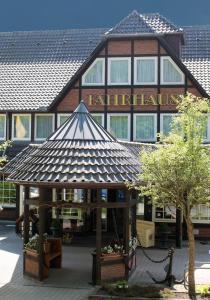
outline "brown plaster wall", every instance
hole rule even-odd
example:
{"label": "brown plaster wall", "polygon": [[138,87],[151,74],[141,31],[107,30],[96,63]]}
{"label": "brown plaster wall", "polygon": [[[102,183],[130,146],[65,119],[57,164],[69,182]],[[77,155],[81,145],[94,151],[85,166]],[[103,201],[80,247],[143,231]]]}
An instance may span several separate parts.
{"label": "brown plaster wall", "polygon": [[154,55],[158,53],[158,42],[155,40],[138,40],[134,41],[134,54],[136,55],[153,54],[155,54]]}

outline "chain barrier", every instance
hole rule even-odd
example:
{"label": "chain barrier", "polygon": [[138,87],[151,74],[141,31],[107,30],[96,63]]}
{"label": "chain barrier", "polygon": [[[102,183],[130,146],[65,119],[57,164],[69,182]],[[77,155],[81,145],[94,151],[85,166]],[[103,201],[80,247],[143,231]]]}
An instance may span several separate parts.
{"label": "chain barrier", "polygon": [[168,258],[169,260],[170,254],[171,256],[171,250],[172,252],[171,247],[168,251],[168,254],[163,259],[157,260],[151,258],[146,252],[144,248],[141,243],[139,236],[136,230],[135,229],[134,236],[136,236],[137,240],[142,251],[146,258],[150,261],[154,263],[162,263],[166,261]]}

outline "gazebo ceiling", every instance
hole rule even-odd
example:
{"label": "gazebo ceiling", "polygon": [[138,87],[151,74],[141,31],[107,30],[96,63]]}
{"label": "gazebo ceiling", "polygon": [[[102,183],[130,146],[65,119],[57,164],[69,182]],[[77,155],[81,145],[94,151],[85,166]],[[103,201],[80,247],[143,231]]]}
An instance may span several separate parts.
{"label": "gazebo ceiling", "polygon": [[68,120],[60,127],[35,151],[30,154],[16,169],[9,177],[8,179],[15,182],[48,184],[93,183],[95,184],[100,183],[123,184],[128,181],[135,181],[140,170],[139,160],[131,152],[127,147],[120,143],[113,137],[101,126],[96,122],[88,111],[86,105],[82,101]]}

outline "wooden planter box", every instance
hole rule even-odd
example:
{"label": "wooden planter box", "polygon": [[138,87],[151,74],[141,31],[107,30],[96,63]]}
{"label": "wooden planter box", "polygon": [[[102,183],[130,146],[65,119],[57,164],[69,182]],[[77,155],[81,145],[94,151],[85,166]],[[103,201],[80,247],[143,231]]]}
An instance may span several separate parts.
{"label": "wooden planter box", "polygon": [[[100,281],[103,282],[107,282],[125,279],[128,277],[132,270],[134,270],[136,265],[136,259],[135,252],[132,253],[128,255],[130,256],[116,253],[106,254],[102,255],[100,261],[101,268]],[[93,264],[92,275],[93,283],[95,284],[99,282],[99,280],[96,276],[96,255],[97,254],[93,253]]]}
{"label": "wooden planter box", "polygon": [[[62,246],[61,239],[53,238],[52,239],[48,239],[44,244],[44,263],[43,278],[47,278],[49,274],[49,269],[53,267],[55,268],[59,268],[61,267],[62,257]],[[35,250],[29,249],[25,249],[24,254],[24,265],[23,270],[24,274],[25,274],[37,279],[40,279],[40,267],[39,263],[40,257],[37,251]]]}
{"label": "wooden planter box", "polygon": [[[39,254],[36,252],[38,251],[26,249],[24,253],[24,274],[38,279],[39,277],[40,271],[39,273],[40,268],[39,261]],[[44,278],[47,278],[49,273],[49,271],[45,266],[44,268]]]}
{"label": "wooden planter box", "polygon": [[121,279],[125,279],[126,275],[125,258],[127,258],[123,255],[119,254],[107,254],[101,256],[101,281],[112,281]]}

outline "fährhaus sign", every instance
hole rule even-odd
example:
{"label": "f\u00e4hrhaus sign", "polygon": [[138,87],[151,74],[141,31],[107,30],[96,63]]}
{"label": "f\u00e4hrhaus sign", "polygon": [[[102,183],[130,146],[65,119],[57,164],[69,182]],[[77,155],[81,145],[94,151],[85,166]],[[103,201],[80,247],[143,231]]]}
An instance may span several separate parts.
{"label": "f\u00e4hrhaus sign", "polygon": [[99,105],[118,106],[126,106],[131,105],[135,106],[150,105],[177,105],[181,98],[182,97],[178,94],[146,94],[142,93],[142,94],[109,94],[89,94],[88,97],[88,103],[90,106]]}

